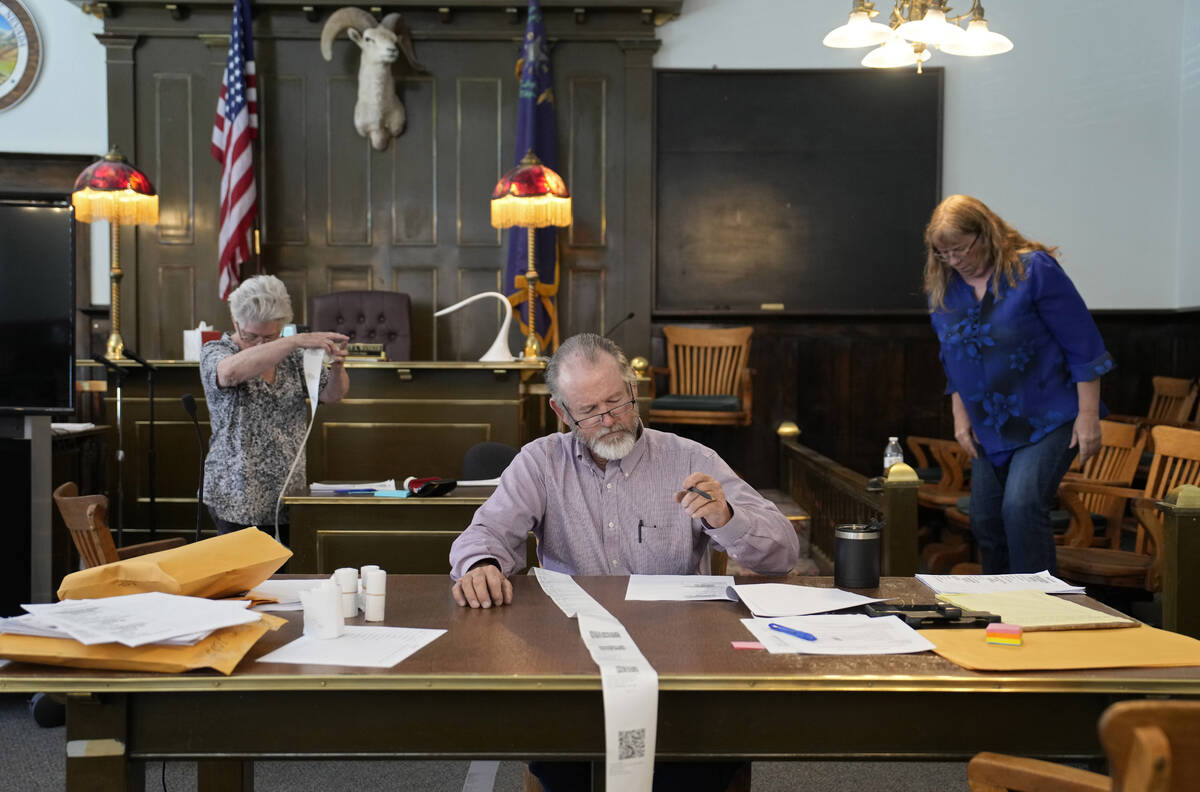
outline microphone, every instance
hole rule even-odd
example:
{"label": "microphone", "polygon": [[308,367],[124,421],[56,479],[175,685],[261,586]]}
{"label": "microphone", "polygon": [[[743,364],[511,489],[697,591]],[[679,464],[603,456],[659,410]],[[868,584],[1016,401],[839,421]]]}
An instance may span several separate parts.
{"label": "microphone", "polygon": [[197,505],[195,525],[195,541],[200,541],[201,532],[203,505],[203,488],[205,459],[206,455],[202,433],[199,426],[195,399],[191,393],[181,395],[181,400],[185,410],[191,418],[196,432],[199,450],[199,483],[197,493]]}
{"label": "microphone", "polygon": [[631,311],[623,318],[611,327],[604,335],[606,338],[611,336],[611,334],[627,321],[635,317],[635,313]]}
{"label": "microphone", "polygon": [[103,367],[108,371],[112,373],[120,379],[127,375],[126,373],[122,368],[106,358],[99,355],[94,355],[92,360]]}
{"label": "microphone", "polygon": [[123,351],[124,355],[138,363],[143,367],[149,370],[154,370],[156,366],[154,366],[141,357],[136,352],[126,347]]}

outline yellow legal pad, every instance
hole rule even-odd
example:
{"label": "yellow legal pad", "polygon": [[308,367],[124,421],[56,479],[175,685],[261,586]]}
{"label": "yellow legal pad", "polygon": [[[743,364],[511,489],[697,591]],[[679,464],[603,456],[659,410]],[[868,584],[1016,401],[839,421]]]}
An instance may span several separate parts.
{"label": "yellow legal pad", "polygon": [[989,671],[1060,670],[1100,668],[1189,666],[1200,665],[1200,640],[1143,625],[1132,628],[1026,632],[1021,647],[987,645],[984,629],[934,629],[917,631],[932,643],[937,654],[967,669]]}
{"label": "yellow legal pad", "polygon": [[1039,630],[1132,627],[1139,623],[1127,617],[1103,612],[1057,596],[1034,590],[1017,590],[974,594],[938,594],[937,598],[966,610],[988,612],[999,615],[1003,623],[1017,625],[1025,632]]}

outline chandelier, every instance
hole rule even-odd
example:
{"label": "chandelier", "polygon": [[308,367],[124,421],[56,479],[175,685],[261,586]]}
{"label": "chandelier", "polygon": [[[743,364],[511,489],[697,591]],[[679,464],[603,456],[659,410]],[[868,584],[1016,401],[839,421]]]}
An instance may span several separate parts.
{"label": "chandelier", "polygon": [[[1006,36],[990,31],[980,0],[972,0],[970,9],[962,15],[950,16],[946,0],[895,0],[888,25],[872,22],[871,18],[879,13],[870,0],[853,0],[853,6],[847,23],[833,30],[824,37],[823,45],[836,48],[877,47],[865,55],[861,62],[863,66],[875,68],[891,68],[916,65],[919,74],[923,63],[931,59],[931,48],[953,55],[976,57],[1000,54],[1010,51],[1014,44]],[[964,19],[970,19],[965,30],[956,23]]]}

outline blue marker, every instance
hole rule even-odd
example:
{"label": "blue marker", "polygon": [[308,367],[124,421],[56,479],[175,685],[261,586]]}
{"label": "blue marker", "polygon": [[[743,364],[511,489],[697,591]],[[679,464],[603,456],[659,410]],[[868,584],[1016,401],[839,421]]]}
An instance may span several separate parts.
{"label": "blue marker", "polygon": [[810,633],[785,626],[777,623],[772,622],[768,625],[770,629],[808,641],[816,641],[817,637]]}

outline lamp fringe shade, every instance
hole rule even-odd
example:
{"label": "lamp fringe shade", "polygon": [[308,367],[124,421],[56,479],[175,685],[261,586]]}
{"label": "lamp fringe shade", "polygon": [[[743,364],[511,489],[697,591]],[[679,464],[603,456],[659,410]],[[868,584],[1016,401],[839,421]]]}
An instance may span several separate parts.
{"label": "lamp fringe shade", "polygon": [[127,225],[132,224],[157,224],[159,203],[155,189],[147,177],[131,165],[114,146],[106,156],[86,168],[77,179],[71,196],[77,221],[90,223],[101,220]]}
{"label": "lamp fringe shade", "polygon": [[498,228],[520,227],[525,228],[541,228],[551,226],[569,226],[571,222],[571,200],[564,181],[558,173],[543,164],[535,154],[528,152],[516,167],[505,173],[494,189],[491,198],[491,224]]}

